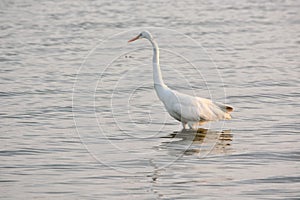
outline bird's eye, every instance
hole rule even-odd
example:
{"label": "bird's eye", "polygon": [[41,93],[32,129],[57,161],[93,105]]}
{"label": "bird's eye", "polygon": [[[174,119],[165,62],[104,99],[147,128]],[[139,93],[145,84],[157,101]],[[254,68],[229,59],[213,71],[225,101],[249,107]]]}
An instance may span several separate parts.
{"label": "bird's eye", "polygon": [[139,37],[142,37],[142,33],[141,34],[140,32]]}

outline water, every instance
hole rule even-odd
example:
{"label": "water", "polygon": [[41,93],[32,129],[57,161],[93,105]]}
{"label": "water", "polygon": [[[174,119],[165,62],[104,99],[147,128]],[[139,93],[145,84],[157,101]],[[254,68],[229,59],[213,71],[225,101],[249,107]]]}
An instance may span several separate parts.
{"label": "water", "polygon": [[[72,199],[278,199],[296,199],[300,196],[299,143],[299,84],[299,43],[299,1],[237,1],[191,2],[166,1],[162,2],[122,1],[105,2],[101,1],[20,1],[1,2],[1,28],[0,125],[1,129],[0,162],[0,183],[1,199],[51,199],[55,198]],[[150,46],[145,40],[128,45],[126,41],[145,29],[140,27],[148,27],[160,45],[162,69],[165,81],[170,87],[179,91],[229,103],[234,106],[233,120],[206,125],[197,132],[181,132],[180,124],[168,116],[153,90]]]}

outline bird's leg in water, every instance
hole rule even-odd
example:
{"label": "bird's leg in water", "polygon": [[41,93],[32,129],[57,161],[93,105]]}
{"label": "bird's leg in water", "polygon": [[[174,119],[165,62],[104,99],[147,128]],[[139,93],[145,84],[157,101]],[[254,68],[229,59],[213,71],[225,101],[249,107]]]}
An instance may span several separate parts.
{"label": "bird's leg in water", "polygon": [[196,130],[197,128],[197,126],[198,124],[194,122],[189,122],[188,125],[191,130]]}
{"label": "bird's leg in water", "polygon": [[187,123],[183,123],[182,121],[183,130],[186,130],[187,129],[186,124],[187,126]]}

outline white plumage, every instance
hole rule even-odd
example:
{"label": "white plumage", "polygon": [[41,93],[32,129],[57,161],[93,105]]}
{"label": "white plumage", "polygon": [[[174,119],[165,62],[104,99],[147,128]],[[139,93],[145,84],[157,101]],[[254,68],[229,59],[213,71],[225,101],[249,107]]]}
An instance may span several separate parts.
{"label": "white plumage", "polygon": [[141,38],[145,38],[149,40],[153,47],[153,73],[154,87],[159,98],[163,103],[166,109],[170,115],[178,121],[182,122],[183,128],[186,128],[187,123],[190,128],[194,129],[198,126],[208,121],[212,121],[221,120],[231,119],[230,112],[234,111],[231,106],[220,103],[214,102],[208,99],[197,97],[192,96],[185,94],[180,93],[176,91],[170,89],[163,81],[159,63],[159,49],[157,44],[154,40],[151,34],[147,31],[143,31],[136,37],[127,42],[131,42]]}

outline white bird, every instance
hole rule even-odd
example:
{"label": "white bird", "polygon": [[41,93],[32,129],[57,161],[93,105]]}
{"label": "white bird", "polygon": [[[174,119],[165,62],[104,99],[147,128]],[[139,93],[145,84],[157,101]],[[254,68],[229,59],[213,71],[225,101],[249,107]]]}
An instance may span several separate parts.
{"label": "white bird", "polygon": [[144,38],[150,41],[152,45],[153,49],[153,73],[154,87],[158,97],[163,103],[166,109],[171,116],[182,123],[183,128],[186,129],[188,125],[192,129],[196,129],[198,125],[202,125],[206,122],[211,121],[231,119],[230,112],[233,112],[233,107],[221,103],[213,102],[211,100],[199,97],[192,96],[185,94],[172,90],[163,82],[162,75],[160,68],[159,59],[159,49],[158,45],[151,35],[148,31],[143,31],[137,36],[127,42],[132,42],[139,39]]}

